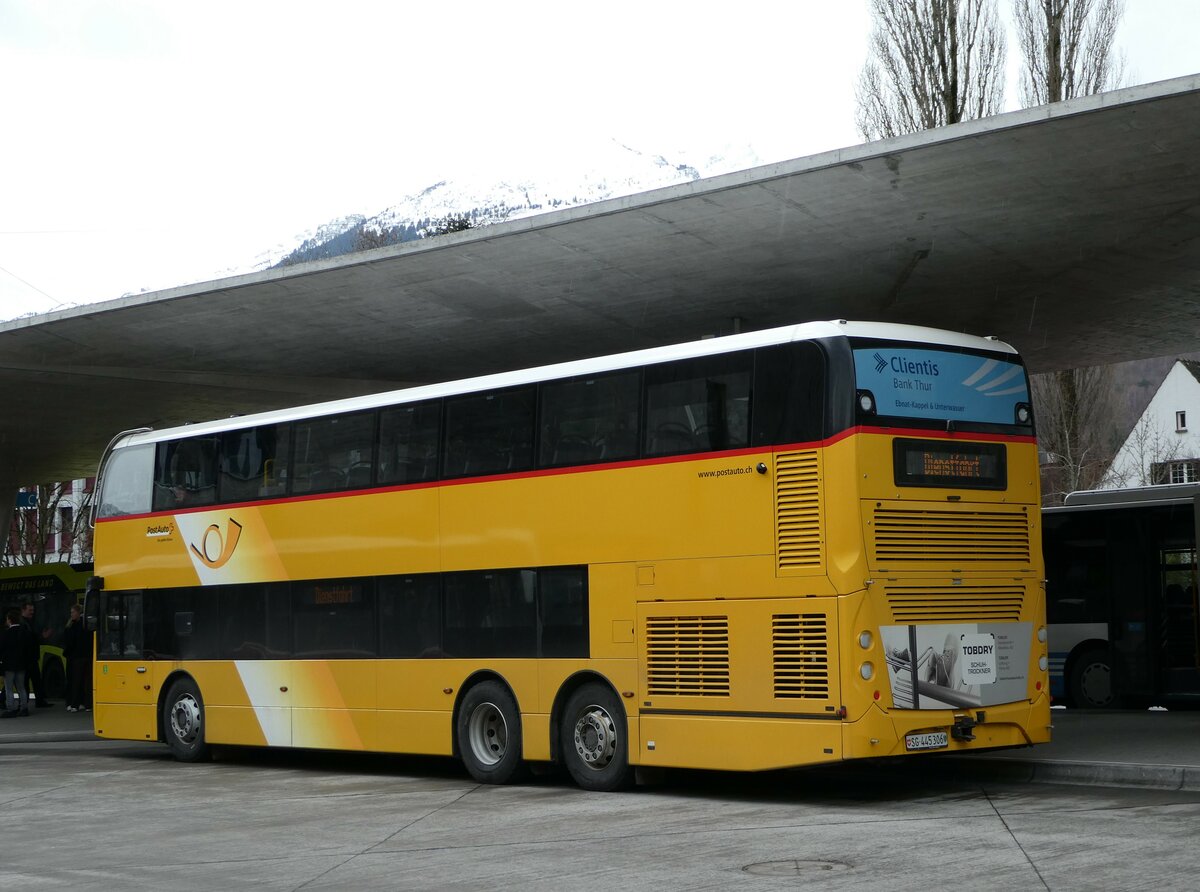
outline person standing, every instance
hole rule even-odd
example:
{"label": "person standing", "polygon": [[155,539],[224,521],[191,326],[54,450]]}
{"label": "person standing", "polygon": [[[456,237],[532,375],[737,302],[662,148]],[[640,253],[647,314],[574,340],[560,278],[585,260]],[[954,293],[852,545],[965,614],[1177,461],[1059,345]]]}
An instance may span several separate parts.
{"label": "person standing", "polygon": [[21,621],[20,612],[15,608],[11,608],[6,612],[4,633],[0,638],[0,661],[4,668],[4,680],[7,697],[7,710],[0,714],[0,718],[10,718],[18,716],[28,716],[28,694],[25,688],[25,669],[28,658],[28,652],[32,645],[28,640],[27,630]]}
{"label": "person standing", "polygon": [[41,646],[43,639],[49,639],[50,629],[40,630],[35,615],[35,604],[28,600],[23,606],[21,612],[21,620],[27,629],[31,644],[28,663],[26,667],[26,684],[35,699],[37,708],[44,708],[52,706],[47,696],[40,668],[41,659]]}
{"label": "person standing", "polygon": [[81,617],[81,608],[77,604],[70,607],[70,615],[64,631],[63,646],[67,675],[66,708],[69,713],[85,710],[86,700],[85,689],[86,673],[89,668],[91,655],[88,646],[88,638]]}

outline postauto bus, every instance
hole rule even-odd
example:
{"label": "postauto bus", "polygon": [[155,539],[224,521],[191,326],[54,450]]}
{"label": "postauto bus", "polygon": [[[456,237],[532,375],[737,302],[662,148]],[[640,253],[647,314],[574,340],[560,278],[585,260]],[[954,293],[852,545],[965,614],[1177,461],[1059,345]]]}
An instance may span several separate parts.
{"label": "postauto bus", "polygon": [[582,787],[608,791],[628,784],[637,766],[756,770],[930,751],[961,752],[1046,742],[1049,728],[1037,457],[1026,372],[1014,349],[996,340],[907,326],[838,321],[811,323],[170,429],[121,433],[103,456],[95,540],[96,732],[103,737],[165,741],[181,760],[203,759],[213,744],[455,755],[480,782],[508,783],[533,763],[562,762]]}

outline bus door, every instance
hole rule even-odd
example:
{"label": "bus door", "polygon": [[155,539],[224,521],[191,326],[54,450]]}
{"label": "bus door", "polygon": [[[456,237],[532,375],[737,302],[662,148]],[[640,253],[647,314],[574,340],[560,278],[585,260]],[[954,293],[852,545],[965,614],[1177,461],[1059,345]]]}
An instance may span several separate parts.
{"label": "bus door", "polygon": [[1157,585],[1155,557],[1160,540],[1155,529],[1153,510],[1107,512],[1107,561],[1112,596],[1111,641],[1115,692],[1118,698],[1144,696],[1155,692],[1154,651],[1152,647],[1153,593]]}
{"label": "bus door", "polygon": [[103,593],[99,621],[100,633],[97,651],[97,669],[95,677],[95,696],[98,701],[150,704],[155,703],[157,698],[154,674],[154,662],[145,658],[143,638],[143,593],[139,591]]}
{"label": "bus door", "polygon": [[1157,600],[1161,691],[1166,694],[1200,694],[1200,652],[1198,648],[1200,615],[1197,610],[1197,572],[1195,548],[1164,548],[1159,551],[1160,582]]}

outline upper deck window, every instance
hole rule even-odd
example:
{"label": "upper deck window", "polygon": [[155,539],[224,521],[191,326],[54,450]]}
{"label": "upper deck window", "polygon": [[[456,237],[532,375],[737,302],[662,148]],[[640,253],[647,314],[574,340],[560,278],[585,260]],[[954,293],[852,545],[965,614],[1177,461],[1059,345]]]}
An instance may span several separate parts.
{"label": "upper deck window", "polygon": [[156,452],[153,505],[155,511],[169,510],[211,505],[217,500],[217,438],[211,435],[159,443]]}
{"label": "upper deck window", "polygon": [[741,352],[649,366],[646,370],[646,413],[645,454],[653,456],[741,448],[749,444],[752,353]]}

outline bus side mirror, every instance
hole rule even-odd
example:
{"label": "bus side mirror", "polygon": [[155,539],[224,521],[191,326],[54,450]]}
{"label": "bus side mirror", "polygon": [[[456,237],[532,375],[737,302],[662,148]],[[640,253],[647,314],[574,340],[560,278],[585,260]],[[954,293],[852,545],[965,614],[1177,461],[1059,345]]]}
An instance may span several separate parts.
{"label": "bus side mirror", "polygon": [[85,630],[89,633],[97,632],[99,624],[100,594],[103,588],[103,577],[91,577],[87,583],[85,594],[84,607]]}

